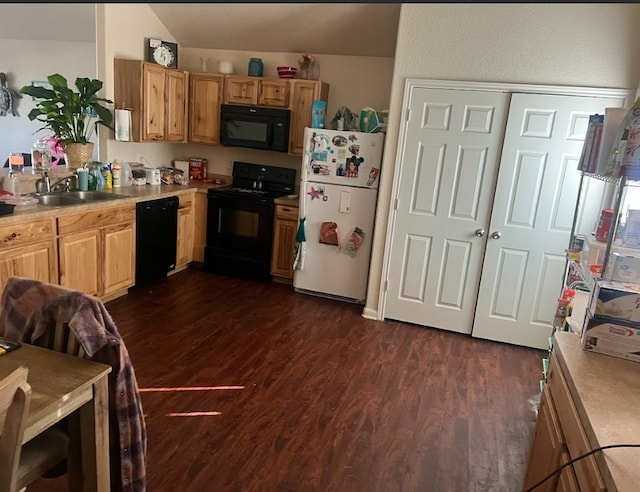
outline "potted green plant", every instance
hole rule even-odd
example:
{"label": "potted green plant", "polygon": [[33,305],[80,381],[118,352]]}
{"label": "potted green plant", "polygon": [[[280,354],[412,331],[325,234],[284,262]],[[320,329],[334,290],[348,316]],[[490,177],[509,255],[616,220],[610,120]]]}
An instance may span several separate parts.
{"label": "potted green plant", "polygon": [[91,159],[94,144],[90,141],[99,125],[112,129],[113,113],[101,103],[111,103],[113,101],[96,96],[103,86],[103,81],[82,77],[76,78],[75,85],[77,91],[69,88],[65,77],[57,73],[48,76],[47,80],[51,88],[31,86],[25,86],[20,89],[21,93],[37,98],[37,106],[28,113],[28,119],[40,121],[44,125],[38,130],[49,129],[55,137],[63,143],[68,167],[75,168],[83,167],[85,163]]}

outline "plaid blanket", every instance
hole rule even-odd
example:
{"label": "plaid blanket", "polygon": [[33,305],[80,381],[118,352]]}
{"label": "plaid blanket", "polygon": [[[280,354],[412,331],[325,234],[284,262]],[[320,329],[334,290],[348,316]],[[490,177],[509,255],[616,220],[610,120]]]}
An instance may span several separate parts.
{"label": "plaid blanket", "polygon": [[2,296],[0,322],[0,336],[35,345],[46,346],[47,331],[58,322],[67,322],[82,345],[88,359],[110,365],[113,369],[109,376],[110,451],[111,491],[140,492],[146,490],[146,470],[145,466],[147,442],[143,411],[134,370],[125,345],[111,317],[100,299],[81,292],[34,280],[15,276],[9,278]]}

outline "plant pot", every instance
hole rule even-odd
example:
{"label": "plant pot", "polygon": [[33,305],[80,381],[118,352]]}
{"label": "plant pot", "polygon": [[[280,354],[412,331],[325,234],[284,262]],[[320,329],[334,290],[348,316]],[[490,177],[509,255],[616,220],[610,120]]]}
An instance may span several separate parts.
{"label": "plant pot", "polygon": [[93,161],[92,160],[94,144],[90,142],[85,144],[81,143],[71,143],[65,145],[65,159],[67,163],[67,167],[70,169],[76,169],[83,168],[87,162]]}

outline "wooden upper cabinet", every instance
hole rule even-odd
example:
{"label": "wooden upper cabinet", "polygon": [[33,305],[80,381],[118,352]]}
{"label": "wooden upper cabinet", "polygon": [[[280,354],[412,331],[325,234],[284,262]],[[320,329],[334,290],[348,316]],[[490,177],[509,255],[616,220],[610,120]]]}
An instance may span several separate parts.
{"label": "wooden upper cabinet", "polygon": [[142,141],[162,141],[165,137],[165,100],[166,84],[164,68],[159,65],[155,65],[149,64],[144,67],[143,74],[143,100]]}
{"label": "wooden upper cabinet", "polygon": [[281,79],[261,79],[259,84],[260,88],[259,92],[258,105],[281,107],[288,108],[289,100],[289,81]]}
{"label": "wooden upper cabinet", "polygon": [[224,103],[231,104],[252,105],[276,107],[287,108],[289,105],[289,80],[281,79],[241,76],[227,76],[225,79]]}
{"label": "wooden upper cabinet", "polygon": [[220,107],[223,97],[224,77],[215,75],[203,74],[191,74],[189,80],[189,127],[188,138],[189,142],[214,145],[219,143]]}
{"label": "wooden upper cabinet", "polygon": [[255,77],[227,76],[225,79],[225,92],[224,103],[235,104],[256,105],[258,102],[259,79]]}
{"label": "wooden upper cabinet", "polygon": [[289,142],[289,154],[302,155],[304,143],[304,127],[311,127],[311,119],[313,100],[319,100],[328,101],[329,84],[320,81],[296,79],[291,81],[292,88],[290,102],[291,116]]}
{"label": "wooden upper cabinet", "polygon": [[187,108],[188,72],[164,67],[156,64],[135,60],[115,58],[114,63],[114,106],[118,109],[124,108],[131,110],[131,140],[137,142],[187,142]]}
{"label": "wooden upper cabinet", "polygon": [[188,126],[187,100],[188,90],[188,76],[186,72],[169,70],[165,73],[166,87],[165,115],[166,125],[165,140],[171,142],[183,142],[187,140]]}

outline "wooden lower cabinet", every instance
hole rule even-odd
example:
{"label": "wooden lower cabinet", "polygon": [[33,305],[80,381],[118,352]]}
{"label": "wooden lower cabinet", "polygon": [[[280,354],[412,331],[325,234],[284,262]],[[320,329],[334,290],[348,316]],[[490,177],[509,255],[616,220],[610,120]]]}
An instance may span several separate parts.
{"label": "wooden lower cabinet", "polygon": [[20,276],[51,283],[57,283],[57,254],[55,244],[54,219],[47,219],[0,227],[0,290],[3,291],[9,276]]}
{"label": "wooden lower cabinet", "polygon": [[298,221],[298,206],[276,204],[275,209],[273,242],[271,268],[271,274],[277,282],[279,280],[288,282],[292,281],[294,273],[292,268],[294,257],[295,239],[297,231]]}
{"label": "wooden lower cabinet", "polygon": [[57,278],[56,257],[56,252],[54,239],[40,242],[15,249],[4,250],[0,251],[0,291],[3,291],[9,277],[16,276],[30,278],[49,283],[56,283]]}
{"label": "wooden lower cabinet", "polygon": [[136,238],[135,223],[128,222],[126,223],[106,227],[101,230],[101,239],[103,247],[102,252],[104,263],[102,289],[101,295],[106,296],[127,289],[135,284],[135,242]]}
{"label": "wooden lower cabinet", "polygon": [[123,207],[103,209],[98,211],[58,217],[59,284],[64,287],[78,290],[103,298],[108,298],[124,291],[135,284],[135,205]]}
{"label": "wooden lower cabinet", "polygon": [[58,238],[60,277],[60,285],[67,288],[78,290],[88,294],[96,296],[100,296],[100,277],[99,273],[101,264],[100,257],[100,229],[95,229],[90,231],[71,234]]}
{"label": "wooden lower cabinet", "polygon": [[193,238],[194,242],[193,251],[193,261],[200,262],[204,262],[205,247],[206,239],[207,215],[208,197],[207,193],[195,193],[194,202],[194,231]]}
{"label": "wooden lower cabinet", "polygon": [[[559,426],[557,414],[549,391],[545,390],[542,394],[539,408],[534,436],[535,445],[532,449],[529,458],[525,480],[525,490],[537,483],[552,471],[558,468],[561,464],[561,458],[564,444],[561,430]],[[556,490],[559,477],[556,475],[537,488],[541,492],[551,492]]]}
{"label": "wooden lower cabinet", "polygon": [[189,262],[193,261],[194,239],[194,193],[187,195],[179,195],[177,238],[176,268],[172,273],[185,269]]}
{"label": "wooden lower cabinet", "polygon": [[[554,353],[552,353],[546,384],[542,393],[534,435],[523,486],[523,491],[528,490],[563,464],[591,450],[585,431],[573,401],[564,376]],[[592,455],[571,464],[535,489],[537,491],[584,491],[603,492],[607,490],[594,457]]]}
{"label": "wooden lower cabinet", "polygon": [[[558,492],[580,492],[575,472],[573,466],[566,466],[560,473],[557,489]],[[562,450],[560,460],[560,465],[567,463],[571,460],[566,448]]]}

